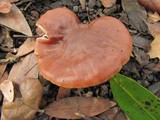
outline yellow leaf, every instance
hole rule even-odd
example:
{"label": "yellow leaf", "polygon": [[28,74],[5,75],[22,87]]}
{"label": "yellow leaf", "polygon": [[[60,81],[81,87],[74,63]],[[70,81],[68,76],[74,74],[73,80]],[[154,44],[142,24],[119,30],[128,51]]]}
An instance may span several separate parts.
{"label": "yellow leaf", "polygon": [[151,44],[151,49],[149,53],[150,57],[153,58],[157,57],[160,58],[160,34],[159,34],[155,36],[155,38]]}

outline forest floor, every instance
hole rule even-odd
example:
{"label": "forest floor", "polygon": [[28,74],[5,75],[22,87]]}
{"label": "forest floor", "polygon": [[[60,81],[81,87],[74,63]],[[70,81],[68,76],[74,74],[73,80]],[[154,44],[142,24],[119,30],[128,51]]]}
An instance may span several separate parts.
{"label": "forest floor", "polygon": [[[122,2],[122,0],[117,0],[117,2],[110,7],[106,7],[100,0],[21,0],[14,3],[21,11],[29,25],[33,34],[33,37],[37,35],[36,31],[37,27],[35,26],[36,22],[40,17],[42,15],[47,11],[53,9],[61,7],[67,7],[77,15],[81,23],[85,24],[89,23],[93,20],[102,16],[112,16],[120,20],[127,28],[132,36],[133,44],[132,54],[128,63],[124,65],[120,72],[120,73],[133,79],[152,92],[157,96],[160,97],[160,64],[158,56],[156,57],[150,58],[150,55],[148,53],[152,48],[151,43],[155,38],[151,32],[148,28],[149,28],[145,21],[140,17],[136,14],[138,13],[148,19],[148,11],[142,7],[138,6],[135,7],[133,2],[129,3]],[[115,101],[113,97],[111,89],[108,81],[102,84],[95,86],[82,89],[71,89],[66,91],[62,89],[62,93],[63,92],[67,93],[64,96],[59,93],[59,87],[49,82],[43,78],[39,74],[39,78],[43,86],[43,94],[42,99],[39,106],[42,111],[46,106],[47,106],[54,101],[59,99],[62,97],[73,97],[77,96],[88,97],[100,97],[114,101]],[[14,49],[19,50],[18,48],[26,41],[26,37],[15,37],[14,34],[19,35],[19,32],[11,31],[14,27],[11,29],[7,28],[8,32],[6,34],[5,30],[5,25],[1,27],[0,39],[4,39],[0,41],[0,59],[6,59],[6,57],[10,52],[15,56]],[[85,116],[84,119],[91,120],[128,120],[124,114],[120,109],[117,104],[114,108],[110,108],[109,110],[94,116],[90,117]],[[9,63],[5,68],[0,69],[0,74],[1,82],[9,76],[14,76],[10,74],[15,64],[16,64],[20,61],[13,62]],[[46,114],[42,112],[37,112],[33,120],[47,120],[51,119],[60,120],[59,118],[53,117]],[[3,41],[6,37],[8,33],[11,40],[7,41]],[[1,106],[4,98],[1,92],[1,100]],[[26,56],[25,54],[22,58],[24,60]],[[15,69],[15,76],[18,74]]]}

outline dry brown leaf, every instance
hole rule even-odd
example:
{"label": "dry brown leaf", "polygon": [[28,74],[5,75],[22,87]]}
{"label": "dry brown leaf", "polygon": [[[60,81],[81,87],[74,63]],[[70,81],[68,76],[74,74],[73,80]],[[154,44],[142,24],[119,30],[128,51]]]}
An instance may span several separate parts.
{"label": "dry brown leaf", "polygon": [[158,57],[160,60],[160,34],[159,34],[155,36],[155,38],[151,44],[151,50],[149,52],[150,57],[153,58]]}
{"label": "dry brown leaf", "polygon": [[25,18],[21,12],[16,5],[13,4],[11,10],[8,14],[0,14],[0,24],[4,25],[16,31],[24,34],[30,36],[32,36],[32,33],[30,28]]}
{"label": "dry brown leaf", "polygon": [[30,38],[26,39],[26,40],[23,44],[19,49],[17,54],[16,55],[16,56],[20,56],[18,57],[23,56],[27,54],[28,54],[34,50],[35,46],[35,40]]}
{"label": "dry brown leaf", "polygon": [[148,30],[146,25],[142,19],[142,18],[146,20],[147,16],[147,12],[146,11],[143,7],[138,4],[137,0],[122,0],[122,6],[124,10],[127,14],[129,19],[129,21],[132,27],[138,30],[139,31],[146,32]]}
{"label": "dry brown leaf", "polygon": [[90,97],[67,97],[69,98],[64,98],[54,102],[48,106],[45,110],[45,113],[50,116],[53,117],[68,119],[79,119],[85,117],[85,116],[88,117],[94,116],[103,112],[116,105],[117,104],[113,102],[102,98]]}
{"label": "dry brown leaf", "polygon": [[[21,83],[22,80],[27,77],[38,78],[38,72],[37,61],[35,57],[34,53],[31,53],[34,49],[35,41],[32,39],[28,38],[24,43],[24,44],[21,45],[16,56],[20,56],[24,55],[28,54],[27,56],[26,55],[23,59],[22,57],[19,62],[15,64],[14,65],[12,68],[8,77],[8,79],[12,79],[14,82],[18,84]],[[27,53],[30,53],[31,54],[29,54]]]}
{"label": "dry brown leaf", "polygon": [[157,12],[151,13],[149,11],[148,16],[149,20],[153,21],[151,22],[156,22],[160,21],[160,16]]}
{"label": "dry brown leaf", "polygon": [[102,3],[104,7],[108,8],[113,6],[116,2],[116,0],[101,0]]}
{"label": "dry brown leaf", "polygon": [[7,66],[7,64],[0,64],[0,80],[3,75]]}
{"label": "dry brown leaf", "polygon": [[157,82],[149,86],[148,88],[151,92],[155,94],[157,92],[160,90],[160,81],[158,82]]}
{"label": "dry brown leaf", "polygon": [[0,79],[0,82],[4,82],[3,81],[8,79],[8,72],[6,70]]}
{"label": "dry brown leaf", "polygon": [[159,34],[160,34],[160,23],[158,22],[154,23],[150,23],[146,22],[146,23],[148,27],[148,29],[151,35],[154,37]]}
{"label": "dry brown leaf", "polygon": [[20,82],[24,80],[23,79],[27,77],[38,78],[38,72],[37,61],[35,57],[34,53],[32,53],[28,55],[23,59],[22,57],[19,62],[15,64],[14,65],[12,68],[8,77],[8,79],[12,79],[16,84],[22,83]]}
{"label": "dry brown leaf", "polygon": [[146,51],[147,53],[150,49],[150,42],[151,44],[150,40],[147,39],[143,37],[139,36],[135,35],[137,36],[132,36],[133,40],[132,38],[133,41],[133,45]]}
{"label": "dry brown leaf", "polygon": [[4,96],[9,102],[13,102],[14,96],[14,89],[13,82],[10,80],[7,80],[3,81],[0,85],[0,89],[2,92]]}
{"label": "dry brown leaf", "polygon": [[9,13],[11,9],[12,5],[9,0],[0,0],[0,12],[3,13]]}
{"label": "dry brown leaf", "polygon": [[127,116],[121,111],[116,117],[114,120],[129,120],[131,119],[127,118]]}
{"label": "dry brown leaf", "polygon": [[116,116],[118,111],[119,111],[119,108],[118,107],[114,107],[106,111],[99,115],[99,117],[103,119],[104,120],[114,120],[115,116]]}
{"label": "dry brown leaf", "polygon": [[16,98],[14,102],[10,102],[4,101],[3,103],[2,110],[2,114],[1,119],[4,120],[32,120],[35,115],[36,111],[37,112],[40,101],[41,101],[43,89],[42,90],[42,85],[40,83],[38,79],[28,78],[24,80],[23,81],[20,85],[20,91],[22,95],[22,98]]}

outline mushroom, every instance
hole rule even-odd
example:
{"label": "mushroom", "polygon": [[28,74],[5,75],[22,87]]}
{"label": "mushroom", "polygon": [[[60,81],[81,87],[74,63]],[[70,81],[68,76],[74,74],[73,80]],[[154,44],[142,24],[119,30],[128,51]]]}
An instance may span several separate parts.
{"label": "mushroom", "polygon": [[132,46],[132,42],[131,37],[128,31],[124,25],[117,19],[113,17],[108,17],[106,16],[98,18],[94,20],[89,24],[81,24],[79,20],[75,14],[71,11],[65,7],[63,8],[57,8],[53,10],[50,10],[40,17],[36,24],[46,34],[41,37],[37,38],[36,43],[35,52],[38,62],[39,70],[42,76],[46,79],[59,86],[66,88],[82,88],[97,85],[106,81],[112,77],[119,72],[122,67],[129,59],[131,54]]}

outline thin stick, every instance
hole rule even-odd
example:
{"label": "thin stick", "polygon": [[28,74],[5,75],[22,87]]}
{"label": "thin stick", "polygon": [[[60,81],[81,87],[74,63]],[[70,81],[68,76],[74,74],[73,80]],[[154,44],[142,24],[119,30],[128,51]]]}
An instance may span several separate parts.
{"label": "thin stick", "polygon": [[13,35],[13,37],[18,38],[36,38],[41,36],[38,35],[33,36],[21,35]]}
{"label": "thin stick", "polygon": [[16,57],[11,57],[4,59],[0,59],[0,64],[11,63],[19,62],[18,61],[18,57],[14,56]]}
{"label": "thin stick", "polygon": [[0,46],[0,51],[6,52],[17,53],[17,50],[14,48],[9,48]]}

